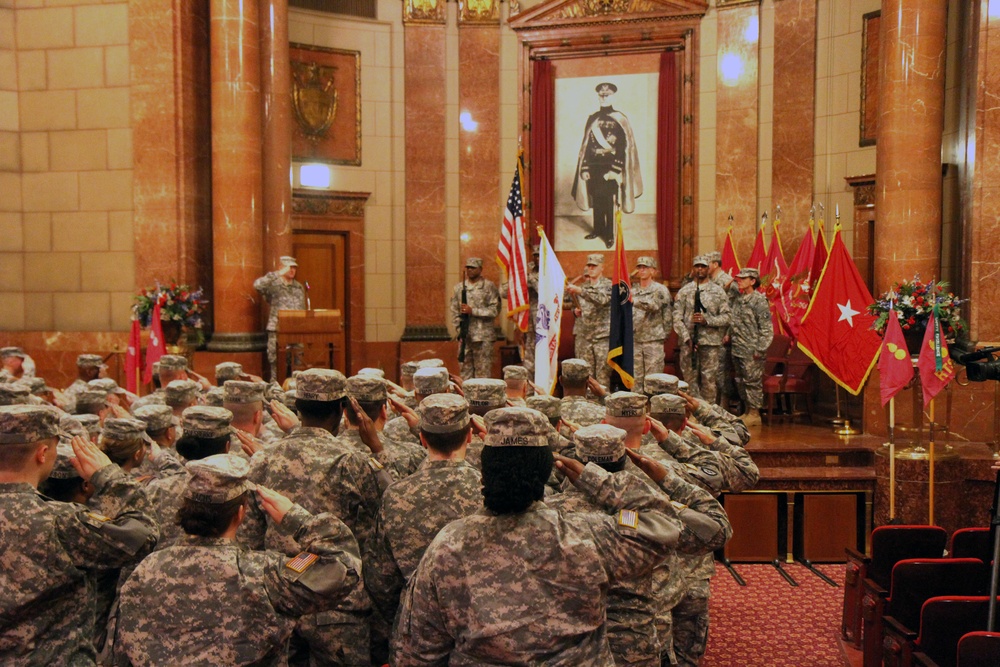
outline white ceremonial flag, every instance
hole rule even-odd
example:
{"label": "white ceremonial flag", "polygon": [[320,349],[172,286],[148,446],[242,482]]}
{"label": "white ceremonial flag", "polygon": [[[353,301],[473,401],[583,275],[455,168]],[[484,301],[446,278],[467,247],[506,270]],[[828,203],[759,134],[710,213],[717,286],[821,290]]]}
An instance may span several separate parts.
{"label": "white ceremonial flag", "polygon": [[566,276],[551,245],[539,226],[540,247],[539,252],[538,302],[535,326],[535,383],[540,389],[545,390],[551,395],[554,391],[558,376],[560,332],[566,281]]}

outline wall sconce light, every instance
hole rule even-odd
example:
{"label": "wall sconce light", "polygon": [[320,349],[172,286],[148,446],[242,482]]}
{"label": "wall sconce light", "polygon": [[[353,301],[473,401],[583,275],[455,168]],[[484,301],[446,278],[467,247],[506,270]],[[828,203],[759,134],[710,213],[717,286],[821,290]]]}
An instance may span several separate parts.
{"label": "wall sconce light", "polygon": [[325,188],[329,188],[331,183],[331,177],[330,166],[323,164],[304,164],[300,167],[299,178],[302,187]]}

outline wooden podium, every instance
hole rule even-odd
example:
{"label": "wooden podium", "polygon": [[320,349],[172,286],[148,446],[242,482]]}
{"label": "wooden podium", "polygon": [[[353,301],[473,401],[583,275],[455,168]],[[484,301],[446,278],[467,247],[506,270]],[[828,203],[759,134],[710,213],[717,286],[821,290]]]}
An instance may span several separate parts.
{"label": "wooden podium", "polygon": [[346,372],[346,350],[341,310],[321,309],[319,310],[281,310],[278,314],[278,324],[277,343],[279,382],[283,382],[294,370],[301,370],[309,368],[329,368]]}

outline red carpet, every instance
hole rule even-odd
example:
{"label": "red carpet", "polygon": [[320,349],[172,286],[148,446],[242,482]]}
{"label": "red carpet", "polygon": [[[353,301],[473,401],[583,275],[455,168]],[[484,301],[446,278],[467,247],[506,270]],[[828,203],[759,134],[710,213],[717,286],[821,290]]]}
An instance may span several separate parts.
{"label": "red carpet", "polygon": [[817,565],[818,569],[841,585],[834,588],[800,564],[782,564],[784,568],[800,586],[791,587],[772,565],[754,564],[735,564],[735,568],[747,582],[747,587],[740,587],[721,563],[713,580],[710,604],[711,622],[708,649],[701,667],[843,667],[846,663],[838,641],[843,597],[844,565]]}

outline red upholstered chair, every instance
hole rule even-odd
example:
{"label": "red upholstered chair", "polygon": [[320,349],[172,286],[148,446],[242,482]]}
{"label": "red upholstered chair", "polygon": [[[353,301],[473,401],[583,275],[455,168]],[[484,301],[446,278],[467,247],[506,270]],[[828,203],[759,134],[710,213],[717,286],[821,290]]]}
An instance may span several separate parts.
{"label": "red upholstered chair", "polygon": [[855,648],[860,649],[862,640],[862,606],[864,583],[870,577],[881,589],[889,589],[891,571],[896,562],[905,558],[934,558],[943,556],[947,535],[945,529],[934,526],[912,525],[891,525],[877,528],[871,534],[871,558],[852,548],[846,548],[847,560],[841,632],[844,638],[852,642]]}
{"label": "red upholstered chair", "polygon": [[919,634],[904,627],[889,615],[885,617],[884,663],[885,667],[912,667],[914,652],[920,651],[942,667],[955,667],[959,640],[969,632],[984,630],[987,626],[988,606],[988,596],[946,596],[931,598],[924,602],[920,613]]}
{"label": "red upholstered chair", "polygon": [[949,555],[955,558],[977,558],[986,563],[992,562],[993,556],[993,545],[988,527],[959,528],[951,537]]}
{"label": "red upholstered chair", "polygon": [[881,607],[869,605],[869,590],[866,583],[865,598],[863,608],[864,630],[864,667],[881,667],[883,663],[883,629],[886,617],[890,616],[905,629],[919,628],[920,611],[924,602],[931,597],[980,595],[985,592],[988,585],[989,568],[979,559],[906,559],[898,562],[893,569],[888,596],[882,596],[885,602]]}
{"label": "red upholstered chair", "polygon": [[[811,395],[813,387],[812,377],[815,371],[815,363],[797,346],[790,348],[786,362],[786,369],[784,385],[784,392],[789,398],[790,417],[793,422],[796,415],[805,414],[812,423],[812,404]],[[804,395],[806,403],[806,408],[805,412],[796,411],[795,399],[796,395]]]}
{"label": "red upholstered chair", "polygon": [[777,333],[773,338],[772,342],[767,351],[763,372],[763,391],[767,398],[767,425],[771,426],[775,408],[775,397],[784,392],[785,365],[790,345],[789,337]]}
{"label": "red upholstered chair", "polygon": [[957,654],[957,667],[995,667],[1000,664],[1000,632],[972,632],[965,635],[959,640]]}

